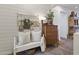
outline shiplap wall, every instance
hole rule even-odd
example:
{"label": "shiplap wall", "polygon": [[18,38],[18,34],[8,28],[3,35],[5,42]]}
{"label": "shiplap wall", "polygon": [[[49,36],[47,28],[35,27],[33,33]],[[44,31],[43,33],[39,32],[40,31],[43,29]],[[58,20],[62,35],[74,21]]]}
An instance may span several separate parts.
{"label": "shiplap wall", "polygon": [[17,25],[16,21],[17,17],[17,9],[14,8],[13,10],[13,7],[5,5],[0,5],[0,54],[11,54],[13,50],[13,38],[17,32]]}
{"label": "shiplap wall", "polygon": [[[17,27],[18,29],[17,24],[17,14],[20,13],[25,13],[25,14],[28,13],[28,10],[23,11],[25,10],[23,8],[20,4],[19,6],[17,5],[0,5],[0,52],[1,56],[3,54],[11,54],[13,51],[13,42],[14,42],[13,38],[16,34],[17,35],[18,30]],[[31,20],[37,20],[39,19],[34,16],[32,17],[30,13],[30,16],[29,16]],[[29,8],[29,7],[28,6],[28,8]],[[27,14],[27,15],[28,15],[29,14]]]}

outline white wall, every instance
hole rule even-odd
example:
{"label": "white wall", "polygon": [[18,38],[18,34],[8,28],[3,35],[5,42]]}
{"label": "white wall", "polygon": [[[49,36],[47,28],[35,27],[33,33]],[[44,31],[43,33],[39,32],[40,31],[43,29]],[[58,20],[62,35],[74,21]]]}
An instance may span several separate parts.
{"label": "white wall", "polygon": [[54,19],[53,23],[56,25],[58,25],[59,38],[60,41],[60,37],[67,38],[68,28],[68,18],[66,10],[65,10],[61,7],[59,6],[57,6],[53,8],[52,11],[54,11]]}

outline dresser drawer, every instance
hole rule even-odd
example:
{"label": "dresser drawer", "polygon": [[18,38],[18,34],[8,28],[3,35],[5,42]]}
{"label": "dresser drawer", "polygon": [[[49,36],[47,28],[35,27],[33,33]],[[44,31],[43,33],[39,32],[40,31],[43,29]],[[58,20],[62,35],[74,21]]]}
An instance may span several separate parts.
{"label": "dresser drawer", "polygon": [[48,45],[52,45],[56,44],[58,40],[53,38],[54,39],[51,39],[47,38],[46,41],[47,46]]}
{"label": "dresser drawer", "polygon": [[58,36],[58,33],[47,33],[46,36]]}
{"label": "dresser drawer", "polygon": [[50,33],[54,34],[58,32],[53,30],[52,31],[48,31],[47,29],[46,33]]}
{"label": "dresser drawer", "polygon": [[58,36],[54,35],[55,36],[46,36],[47,39],[58,39]]}

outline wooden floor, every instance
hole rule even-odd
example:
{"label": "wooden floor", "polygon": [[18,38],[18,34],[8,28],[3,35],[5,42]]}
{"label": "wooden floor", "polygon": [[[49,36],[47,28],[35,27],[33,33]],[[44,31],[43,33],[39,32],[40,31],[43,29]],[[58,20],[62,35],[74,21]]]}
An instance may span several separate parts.
{"label": "wooden floor", "polygon": [[59,46],[57,47],[52,47],[54,46],[47,47],[45,52],[44,53],[40,53],[42,52],[38,50],[35,55],[73,55],[73,40],[69,39],[62,39]]}
{"label": "wooden floor", "polygon": [[[71,39],[61,39],[60,44],[58,47],[50,46],[47,47],[45,52],[43,54],[40,50],[40,48],[38,48],[36,52],[35,51],[34,55],[73,55],[73,40]],[[23,53],[23,51],[21,55],[27,55],[27,53]]]}

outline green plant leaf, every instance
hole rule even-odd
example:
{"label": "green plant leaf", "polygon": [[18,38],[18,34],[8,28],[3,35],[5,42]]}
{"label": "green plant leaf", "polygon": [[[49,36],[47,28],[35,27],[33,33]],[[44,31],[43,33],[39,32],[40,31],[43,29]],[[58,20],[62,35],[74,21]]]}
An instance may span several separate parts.
{"label": "green plant leaf", "polygon": [[46,19],[50,20],[48,19],[53,20],[54,16],[53,12],[54,13],[55,12],[50,11],[52,10],[50,8],[48,15],[47,13]]}

